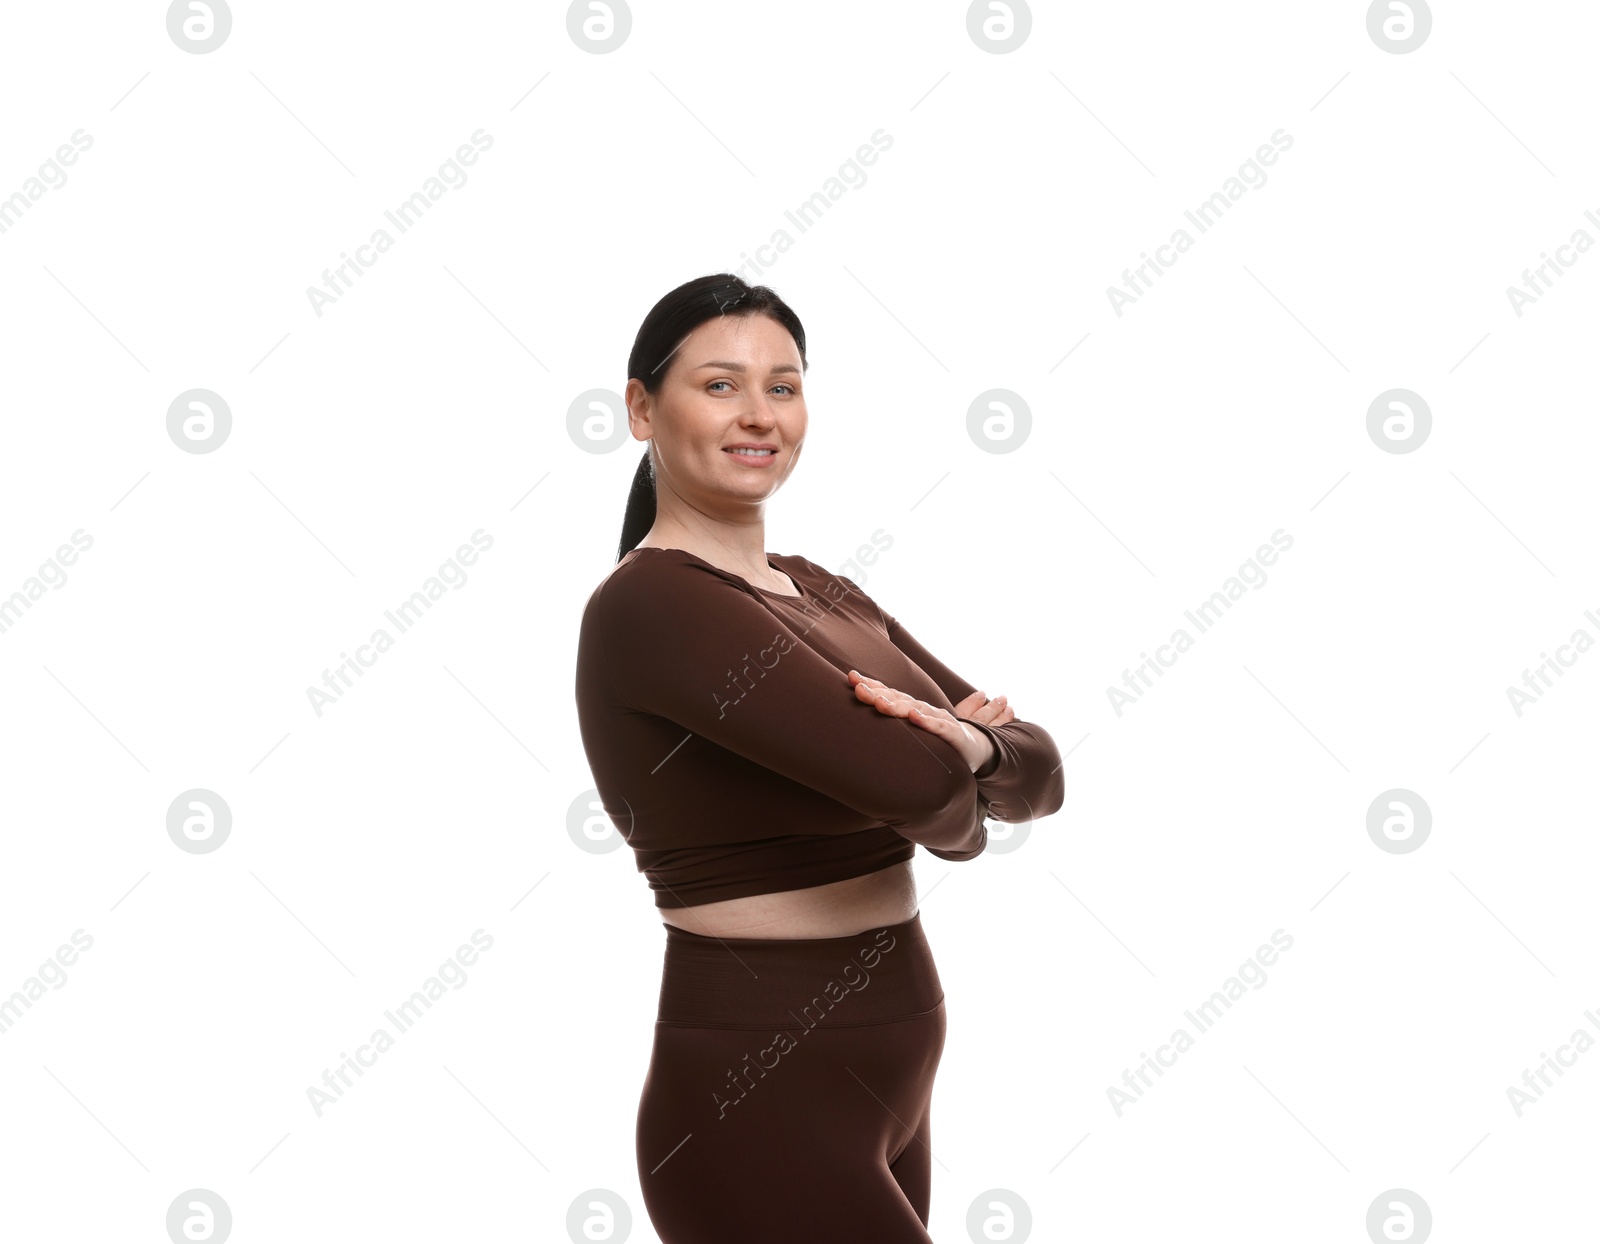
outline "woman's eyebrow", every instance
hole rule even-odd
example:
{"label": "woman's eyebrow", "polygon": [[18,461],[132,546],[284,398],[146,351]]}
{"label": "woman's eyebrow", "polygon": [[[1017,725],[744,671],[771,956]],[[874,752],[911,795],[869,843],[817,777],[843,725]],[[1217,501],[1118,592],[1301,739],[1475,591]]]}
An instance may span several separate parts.
{"label": "woman's eyebrow", "polygon": [[[728,370],[742,373],[747,370],[743,364],[730,361],[710,361],[698,365],[693,369],[715,368]],[[800,369],[795,364],[776,364],[769,370],[769,374],[788,373],[799,373]]]}

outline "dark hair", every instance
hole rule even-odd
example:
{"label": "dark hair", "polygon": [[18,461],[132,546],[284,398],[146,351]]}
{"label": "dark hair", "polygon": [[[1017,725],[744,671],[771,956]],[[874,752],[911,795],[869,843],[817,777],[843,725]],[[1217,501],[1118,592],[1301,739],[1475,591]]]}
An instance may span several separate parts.
{"label": "dark hair", "polygon": [[[807,366],[805,329],[791,308],[768,286],[751,286],[734,274],[723,273],[698,277],[668,292],[649,311],[639,329],[628,362],[628,379],[639,379],[648,393],[657,394],[684,339],[703,323],[719,315],[744,316],[759,314],[768,316],[788,330],[798,347],[803,370]],[[633,477],[627,500],[617,560],[638,544],[656,520],[656,490],[650,448],[648,444]]]}

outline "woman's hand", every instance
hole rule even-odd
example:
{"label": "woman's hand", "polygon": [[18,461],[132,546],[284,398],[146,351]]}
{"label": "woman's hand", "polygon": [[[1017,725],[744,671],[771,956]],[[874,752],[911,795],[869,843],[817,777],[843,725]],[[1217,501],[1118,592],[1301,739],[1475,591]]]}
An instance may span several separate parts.
{"label": "woman's hand", "polygon": [[1004,725],[1015,717],[1003,694],[990,701],[981,691],[976,691],[955,706],[955,714],[889,687],[879,680],[868,678],[851,669],[848,675],[858,699],[873,705],[886,715],[902,717],[945,740],[960,753],[971,771],[976,771],[990,760],[994,753],[994,745],[983,732],[969,729],[960,724],[963,719],[993,726]]}

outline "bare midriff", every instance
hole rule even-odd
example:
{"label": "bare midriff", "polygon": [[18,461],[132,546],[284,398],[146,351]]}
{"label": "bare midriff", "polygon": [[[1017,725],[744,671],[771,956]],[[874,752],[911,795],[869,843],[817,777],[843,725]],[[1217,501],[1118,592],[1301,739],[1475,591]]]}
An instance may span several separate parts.
{"label": "bare midriff", "polygon": [[686,907],[657,909],[665,922],[692,933],[715,937],[797,939],[840,937],[902,923],[916,915],[918,908],[912,862],[908,860],[866,875],[813,887],[744,897]]}

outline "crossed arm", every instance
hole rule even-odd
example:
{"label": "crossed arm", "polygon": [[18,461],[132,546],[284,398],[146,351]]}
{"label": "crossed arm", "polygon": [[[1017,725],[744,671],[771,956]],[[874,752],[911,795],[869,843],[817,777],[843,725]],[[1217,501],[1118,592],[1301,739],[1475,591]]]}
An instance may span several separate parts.
{"label": "crossed arm", "polygon": [[[1039,724],[1018,719],[1008,703],[999,708],[1005,696],[987,700],[980,691],[937,658],[879,606],[892,642],[935,681],[955,709],[959,723],[939,723],[937,706],[928,705],[930,732],[957,730],[963,725],[986,737],[993,745],[993,754],[973,772],[978,798],[985,803],[988,817],[1006,823],[1020,823],[1053,814],[1064,805],[1063,761],[1052,737]],[[907,709],[914,705],[921,716],[923,704],[897,692]]]}
{"label": "crossed arm", "polygon": [[962,729],[963,718],[998,725],[1016,719],[1003,694],[991,700],[980,691],[975,691],[963,701],[946,710],[894,689],[880,680],[868,678],[851,669],[849,677],[860,699],[871,704],[886,715],[903,717],[920,727],[943,738],[957,749],[972,770],[993,768],[999,757],[998,746],[981,731]]}
{"label": "crossed arm", "polygon": [[[1022,821],[1056,812],[1062,804],[1061,760],[1048,733],[999,709],[955,723],[928,708],[928,724],[885,722],[860,687],[741,587],[721,577],[676,563],[643,564],[607,581],[601,590],[599,633],[613,695],[625,707],[669,719],[716,744],[844,804],[948,860],[966,860],[982,853],[987,841],[986,815],[1002,821]],[[979,694],[887,617],[890,638],[934,679],[954,706]],[[895,692],[888,703],[910,712],[909,698]],[[981,747],[968,731],[987,738]]]}

